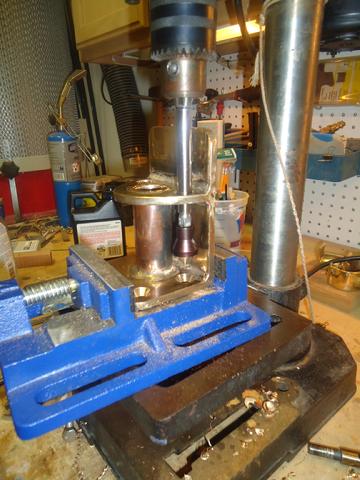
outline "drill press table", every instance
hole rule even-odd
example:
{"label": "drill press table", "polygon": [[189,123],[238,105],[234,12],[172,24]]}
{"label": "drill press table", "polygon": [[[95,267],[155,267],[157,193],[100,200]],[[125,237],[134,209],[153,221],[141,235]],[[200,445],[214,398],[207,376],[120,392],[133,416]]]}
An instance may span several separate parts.
{"label": "drill press table", "polygon": [[[267,478],[282,462],[291,458],[325,421],[354,394],[356,366],[349,352],[341,339],[318,325],[312,325],[302,317],[271,302],[261,295],[252,293],[250,299],[257,305],[271,313],[279,323],[274,324],[270,332],[222,356],[171,381],[141,392],[130,399],[96,413],[84,420],[83,428],[91,443],[95,444],[118,478],[143,480],[147,479],[188,478],[199,480],[213,478],[246,480]],[[273,415],[266,415],[263,411],[244,408],[242,395],[249,388],[276,392],[279,404]],[[303,357],[285,366],[288,360]],[[248,427],[255,424],[257,430]]]}

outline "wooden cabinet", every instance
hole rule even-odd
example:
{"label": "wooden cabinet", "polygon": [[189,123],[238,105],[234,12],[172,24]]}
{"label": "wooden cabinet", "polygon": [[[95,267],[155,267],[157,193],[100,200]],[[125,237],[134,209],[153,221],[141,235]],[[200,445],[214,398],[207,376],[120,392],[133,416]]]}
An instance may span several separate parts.
{"label": "wooden cabinet", "polygon": [[113,56],[129,50],[150,47],[149,21],[149,5],[147,0],[141,0],[136,4],[128,3],[124,0],[72,0],[72,10],[76,41],[81,60],[85,62],[106,63],[113,63]]}

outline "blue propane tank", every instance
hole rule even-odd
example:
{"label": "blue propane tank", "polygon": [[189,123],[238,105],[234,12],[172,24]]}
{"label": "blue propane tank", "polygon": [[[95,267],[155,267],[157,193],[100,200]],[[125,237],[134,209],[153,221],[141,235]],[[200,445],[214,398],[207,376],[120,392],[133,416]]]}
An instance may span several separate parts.
{"label": "blue propane tank", "polygon": [[75,138],[63,131],[56,131],[49,134],[47,139],[49,155],[54,183],[55,195],[57,211],[60,225],[68,228],[71,224],[69,196],[69,192],[75,191],[80,189],[81,179],[81,162],[76,138]]}

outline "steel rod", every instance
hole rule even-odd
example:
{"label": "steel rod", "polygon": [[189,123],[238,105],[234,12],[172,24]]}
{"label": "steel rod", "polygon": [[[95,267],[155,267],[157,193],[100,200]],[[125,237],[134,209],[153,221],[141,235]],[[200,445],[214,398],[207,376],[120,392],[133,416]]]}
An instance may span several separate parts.
{"label": "steel rod", "polygon": [[[191,139],[192,117],[192,113],[191,106],[193,101],[189,98],[182,98],[177,100],[176,111],[176,136],[177,140],[176,145],[176,160],[178,184],[178,193],[181,195],[187,195],[191,193],[191,149],[190,145]],[[179,208],[179,225],[183,227],[191,226],[191,219],[190,210],[188,205],[181,205]]]}

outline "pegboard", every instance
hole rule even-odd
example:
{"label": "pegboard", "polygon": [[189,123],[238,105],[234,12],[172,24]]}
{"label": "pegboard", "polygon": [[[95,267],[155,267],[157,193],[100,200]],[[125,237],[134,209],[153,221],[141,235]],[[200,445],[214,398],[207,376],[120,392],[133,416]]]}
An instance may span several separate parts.
{"label": "pegboard", "polygon": [[[304,234],[352,247],[360,248],[360,177],[356,176],[336,183],[307,179],[303,206],[302,229]],[[317,129],[342,120],[346,123],[345,127],[338,131],[336,135],[342,135],[348,138],[358,138],[360,134],[360,105],[335,105],[333,106],[316,106],[313,111],[312,128]],[[360,52],[352,52],[353,57]]]}
{"label": "pegboard", "polygon": [[[238,54],[231,54],[222,57],[220,62],[209,62],[207,70],[207,87],[215,89],[221,94],[248,87],[250,86],[250,78],[253,74],[254,64],[250,62],[245,63],[241,59]],[[224,108],[223,117],[225,123],[231,123],[233,128],[248,130],[248,120],[247,113],[251,111],[259,111],[259,107],[255,102],[250,106],[244,107],[242,103],[237,101],[227,101]],[[215,119],[216,111],[215,107],[213,116]]]}
{"label": "pegboard", "polygon": [[343,181],[334,183],[316,180],[307,179],[306,184],[303,208],[302,231],[304,234],[352,247],[360,248],[360,177],[354,177]]}
{"label": "pegboard", "polygon": [[[304,234],[352,247],[360,248],[360,177],[354,177],[336,183],[307,179],[306,184],[303,208],[302,230]],[[318,106],[314,108],[312,125],[315,130],[341,120],[347,124],[336,133],[351,138],[359,138],[360,130],[360,106],[338,105],[336,106]]]}
{"label": "pegboard", "polygon": [[318,106],[314,108],[312,126],[315,129],[319,129],[327,125],[340,121],[344,121],[346,125],[336,133],[339,135],[343,135],[349,138],[358,138],[360,134],[360,106],[338,105],[340,106]]}
{"label": "pegboard", "polygon": [[[360,248],[360,177],[355,177],[336,183],[307,179],[306,184],[302,220],[302,232],[307,235],[352,247]],[[238,54],[223,57],[224,61],[220,65],[213,62],[208,65],[208,87],[216,89],[220,93],[224,93],[249,86],[249,79],[253,72],[253,63],[239,63]],[[315,130],[341,120],[345,121],[346,125],[338,134],[355,138],[360,137],[360,106],[336,105],[338,106],[318,106],[314,109],[312,125]],[[224,112],[224,121],[232,123],[233,128],[248,128],[246,114],[250,108],[244,108],[240,102],[226,102]],[[255,188],[256,176],[255,172],[242,171],[240,178],[240,188],[248,192],[250,196],[247,211],[247,221],[251,222],[254,212]],[[258,105],[252,105],[251,110],[259,110]],[[358,55],[357,51],[352,55]]]}
{"label": "pegboard", "polygon": [[[219,94],[227,93],[250,86],[250,78],[253,72],[253,64],[249,63],[245,64],[240,62],[238,54],[230,54],[222,57],[220,62],[208,62],[207,69],[207,88],[211,88],[217,90]],[[224,122],[231,123],[233,128],[248,129],[248,121],[246,113],[249,111],[259,110],[258,106],[254,103],[251,107],[243,108],[242,102],[234,101],[227,101],[225,105],[223,116]],[[165,125],[174,125],[174,107],[165,108],[163,120]],[[216,108],[214,104],[212,118],[216,118]]]}
{"label": "pegboard", "polygon": [[234,90],[243,88],[244,84],[244,67],[238,63],[238,54],[228,55],[222,57],[221,62],[208,62],[207,69],[207,87],[217,90],[221,94]]}

